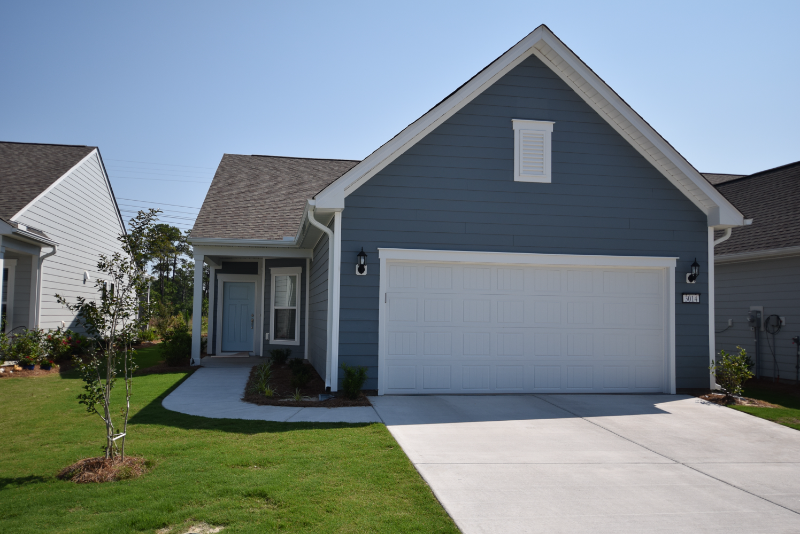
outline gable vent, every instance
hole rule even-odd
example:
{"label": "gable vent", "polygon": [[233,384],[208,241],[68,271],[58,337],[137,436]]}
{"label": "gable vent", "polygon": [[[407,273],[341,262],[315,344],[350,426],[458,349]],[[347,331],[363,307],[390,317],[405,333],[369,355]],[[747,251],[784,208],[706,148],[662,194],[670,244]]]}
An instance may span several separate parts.
{"label": "gable vent", "polygon": [[514,119],[513,124],[515,134],[514,175],[515,181],[537,182],[547,183],[551,182],[551,135],[554,122],[544,121],[520,120]]}

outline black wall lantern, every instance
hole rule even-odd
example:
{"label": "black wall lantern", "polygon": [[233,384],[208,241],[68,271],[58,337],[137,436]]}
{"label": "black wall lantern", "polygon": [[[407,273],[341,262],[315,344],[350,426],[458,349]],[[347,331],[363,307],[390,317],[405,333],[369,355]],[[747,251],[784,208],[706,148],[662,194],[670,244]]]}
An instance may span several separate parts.
{"label": "black wall lantern", "polygon": [[700,266],[697,262],[696,257],[695,260],[691,266],[691,272],[687,274],[686,279],[688,283],[694,284],[699,276],[700,272]]}
{"label": "black wall lantern", "polygon": [[357,257],[356,275],[367,275],[367,267],[366,262],[367,256],[362,247],[362,248]]}

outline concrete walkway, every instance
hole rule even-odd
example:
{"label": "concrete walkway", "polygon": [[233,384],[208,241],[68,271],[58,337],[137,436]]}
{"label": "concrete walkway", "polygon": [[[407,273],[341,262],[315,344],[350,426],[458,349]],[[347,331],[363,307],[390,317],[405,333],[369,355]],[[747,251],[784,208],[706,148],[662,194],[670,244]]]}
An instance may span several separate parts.
{"label": "concrete walkway", "polygon": [[470,396],[380,397],[371,399],[379,415],[461,530],[466,533],[767,533],[800,533],[800,432],[692,397],[657,395],[529,395],[525,396]]}
{"label": "concrete walkway", "polygon": [[255,363],[250,362],[251,358],[233,358],[229,360],[249,360],[244,362],[234,361],[222,362],[215,359],[203,358],[203,368],[199,369],[163,400],[162,405],[169,410],[187,414],[212,418],[244,419],[283,422],[332,422],[359,423],[382,422],[372,407],[303,408],[278,406],[261,406],[241,401],[251,368]]}

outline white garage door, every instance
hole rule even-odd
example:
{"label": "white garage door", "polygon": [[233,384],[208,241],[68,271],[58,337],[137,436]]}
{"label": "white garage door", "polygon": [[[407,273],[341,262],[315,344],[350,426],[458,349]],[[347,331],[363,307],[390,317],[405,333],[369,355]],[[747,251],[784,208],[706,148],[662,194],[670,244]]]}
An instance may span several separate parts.
{"label": "white garage door", "polygon": [[384,263],[381,351],[381,392],[391,394],[554,392],[669,392],[667,322],[669,308],[666,304],[668,270],[664,268],[576,267],[389,260]]}

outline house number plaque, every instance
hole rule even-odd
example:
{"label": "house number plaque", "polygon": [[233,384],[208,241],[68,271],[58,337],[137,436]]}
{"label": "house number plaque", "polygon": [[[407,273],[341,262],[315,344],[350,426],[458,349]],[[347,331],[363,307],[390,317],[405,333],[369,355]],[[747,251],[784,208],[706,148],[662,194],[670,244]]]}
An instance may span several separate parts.
{"label": "house number plaque", "polygon": [[698,293],[682,293],[682,302],[685,303],[700,303],[700,294]]}

